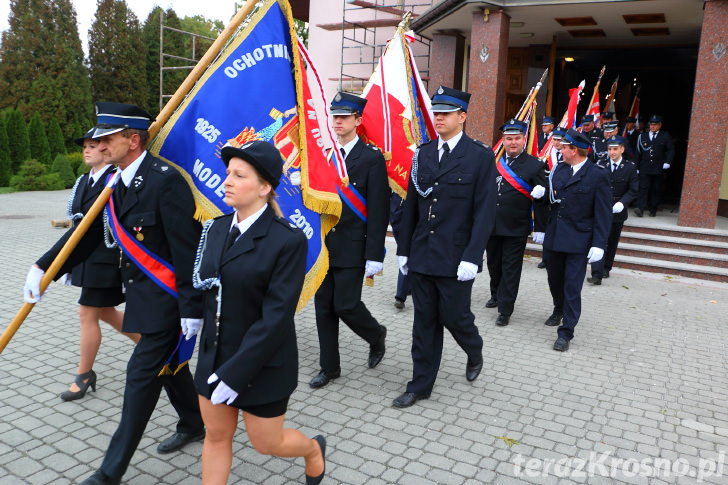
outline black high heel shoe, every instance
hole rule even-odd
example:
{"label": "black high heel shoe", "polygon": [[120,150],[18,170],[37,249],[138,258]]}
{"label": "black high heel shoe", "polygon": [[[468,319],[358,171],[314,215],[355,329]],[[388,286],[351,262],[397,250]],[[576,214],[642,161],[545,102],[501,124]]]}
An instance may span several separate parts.
{"label": "black high heel shoe", "polygon": [[92,370],[85,373],[77,375],[74,381],[79,388],[76,392],[68,390],[60,394],[60,398],[64,401],[70,401],[80,399],[84,397],[89,387],[95,392],[96,390],[96,385],[97,377],[94,371]]}
{"label": "black high heel shoe", "polygon": [[320,484],[324,477],[325,473],[325,460],[326,442],[325,438],[321,435],[316,435],[313,439],[317,441],[320,447],[324,464],[324,468],[323,472],[319,475],[315,477],[305,475],[306,485],[316,485]]}

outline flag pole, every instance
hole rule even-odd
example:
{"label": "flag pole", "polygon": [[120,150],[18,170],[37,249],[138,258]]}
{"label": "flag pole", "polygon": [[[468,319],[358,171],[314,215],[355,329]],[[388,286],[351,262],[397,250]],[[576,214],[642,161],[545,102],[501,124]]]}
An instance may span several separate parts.
{"label": "flag pole", "polygon": [[[185,96],[224,47],[235,32],[255,6],[258,0],[247,0],[233,18],[230,23],[219,36],[170,99],[148,130],[150,140],[155,136],[181,103]],[[103,209],[112,193],[114,176],[99,195],[94,203],[78,225],[43,276],[40,283],[40,294],[42,295],[87,231],[90,226]],[[0,337],[0,355],[31,311],[35,304],[25,302],[18,311],[8,326]]]}
{"label": "flag pole", "polygon": [[[601,114],[603,114],[610,111],[610,104],[613,108],[612,111],[616,111],[616,107],[615,105],[614,98],[618,85],[619,79],[619,74],[612,84],[610,92],[605,100],[605,107]],[[615,115],[616,117],[616,112]]]}
{"label": "flag pole", "polygon": [[599,88],[601,79],[605,72],[606,66],[607,65],[604,65],[601,70],[596,83],[594,87],[593,93],[588,105],[587,110],[587,115],[592,108],[594,102],[598,97]]}

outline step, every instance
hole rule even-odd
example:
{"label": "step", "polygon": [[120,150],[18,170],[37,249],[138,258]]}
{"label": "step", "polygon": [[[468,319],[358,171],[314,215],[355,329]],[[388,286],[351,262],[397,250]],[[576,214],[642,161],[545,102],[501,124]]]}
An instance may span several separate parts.
{"label": "step", "polygon": [[673,237],[728,243],[728,231],[724,230],[677,226],[673,224],[666,224],[647,219],[644,223],[641,219],[631,216],[625,223],[623,231],[646,234],[672,236]]}
{"label": "step", "polygon": [[722,254],[728,254],[728,242],[698,239],[687,237],[678,237],[660,234],[652,234],[628,231],[622,231],[620,239],[620,244],[623,242],[628,243],[687,250],[700,251]]}
{"label": "step", "polygon": [[[728,268],[722,268],[709,265],[703,265],[672,261],[655,258],[647,258],[623,255],[618,251],[615,257],[615,267],[639,270],[648,272],[661,273],[684,276],[694,278],[728,283]],[[537,257],[542,257],[542,245],[527,242],[526,255]]]}
{"label": "step", "polygon": [[728,268],[728,254],[722,253],[709,252],[654,246],[624,242],[620,239],[617,252],[627,256],[657,259],[662,260],[717,267],[722,268]]}

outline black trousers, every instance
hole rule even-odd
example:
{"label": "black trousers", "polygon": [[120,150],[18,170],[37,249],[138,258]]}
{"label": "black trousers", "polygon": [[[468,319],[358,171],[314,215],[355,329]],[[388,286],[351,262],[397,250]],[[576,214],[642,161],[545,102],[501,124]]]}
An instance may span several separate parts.
{"label": "black trousers", "polygon": [[586,272],[587,254],[573,253],[566,253],[544,249],[545,256],[546,254],[548,282],[554,305],[554,312],[563,314],[562,324],[558,329],[558,336],[569,340],[573,339],[574,329],[579,320],[581,312],[581,293]]}
{"label": "black trousers", "polygon": [[168,331],[159,333],[142,335],[128,362],[125,388],[120,423],[112,438],[100,469],[109,477],[120,478],[124,474],[139,443],[149,420],[157,404],[162,388],[166,391],[171,403],[179,415],[176,432],[196,433],[205,428],[200,414],[197,394],[188,364],[175,375],[157,376],[166,360],[175,348],[179,338],[179,331]]}
{"label": "black trousers", "polygon": [[663,174],[645,174],[639,173],[639,189],[637,203],[637,207],[642,210],[648,209],[651,213],[657,211],[661,195],[661,191],[663,179]]}
{"label": "black trousers", "polygon": [[490,295],[498,300],[498,312],[505,315],[512,315],[520,283],[524,255],[528,235],[523,236],[491,236],[486,246],[487,266],[490,277]]}
{"label": "black trousers", "polygon": [[371,345],[376,343],[382,331],[382,327],[371,314],[361,299],[362,284],[365,272],[364,267],[350,268],[338,268],[330,268],[314,297],[317,329],[319,338],[320,350],[320,364],[322,371],[331,372],[340,369],[340,359],[338,338],[340,318],[351,330]]}
{"label": "black trousers", "polygon": [[604,257],[599,261],[591,264],[591,272],[593,277],[598,278],[603,278],[604,270],[611,271],[615,257],[619,240],[620,238],[624,222],[611,223],[610,231]]}
{"label": "black trousers", "polygon": [[465,282],[457,281],[456,277],[442,277],[430,276],[410,271],[409,273],[414,311],[412,351],[413,367],[413,379],[407,385],[406,391],[429,396],[434,385],[441,361],[443,344],[444,328],[448,329],[457,343],[466,353],[470,361],[477,362],[482,358],[483,341],[474,322],[475,317],[470,309],[473,280]]}

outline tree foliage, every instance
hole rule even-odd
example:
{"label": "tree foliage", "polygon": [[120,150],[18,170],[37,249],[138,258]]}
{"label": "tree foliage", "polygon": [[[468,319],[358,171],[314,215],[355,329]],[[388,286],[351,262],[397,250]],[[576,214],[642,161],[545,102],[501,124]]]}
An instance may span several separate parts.
{"label": "tree foliage", "polygon": [[30,149],[27,124],[18,110],[12,109],[6,112],[5,118],[7,135],[9,140],[9,149],[8,151],[10,158],[11,173],[16,173],[20,167],[22,162],[30,158]]}
{"label": "tree foliage", "polygon": [[40,118],[40,116],[37,112],[33,114],[28,125],[28,135],[30,142],[30,154],[31,158],[35,159],[47,166],[50,166],[52,160],[49,143],[47,137],[46,131]]}
{"label": "tree foliage", "polygon": [[23,162],[20,168],[19,173],[11,178],[10,186],[17,191],[59,190],[64,188],[58,173],[47,173],[47,167],[36,160],[31,159]]}
{"label": "tree foliage", "polygon": [[47,136],[50,149],[50,156],[52,160],[59,154],[66,154],[67,152],[62,132],[60,127],[56,118],[52,118],[48,125]]}
{"label": "tree foliage", "polygon": [[8,186],[11,174],[9,150],[9,142],[5,126],[4,117],[0,116],[0,187]]}
{"label": "tree foliage", "polygon": [[148,99],[146,71],[144,57],[146,50],[139,22],[124,0],[98,0],[96,17],[89,32],[89,63],[91,67],[91,90],[94,100],[130,103],[146,107]]}
{"label": "tree foliage", "polygon": [[55,157],[51,166],[51,173],[59,174],[59,177],[65,188],[69,188],[74,185],[76,178],[74,171],[72,168],[71,164],[66,155],[60,154]]}
{"label": "tree foliage", "polygon": [[9,29],[2,34],[2,44],[0,48],[0,105],[17,108],[25,119],[29,119],[34,113],[38,113],[43,122],[47,123],[53,118],[57,119],[65,137],[69,137],[73,127],[73,122],[81,117],[89,117],[92,111],[89,80],[77,27],[76,14],[70,0],[11,0],[10,5]]}

